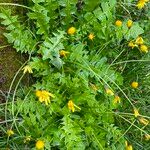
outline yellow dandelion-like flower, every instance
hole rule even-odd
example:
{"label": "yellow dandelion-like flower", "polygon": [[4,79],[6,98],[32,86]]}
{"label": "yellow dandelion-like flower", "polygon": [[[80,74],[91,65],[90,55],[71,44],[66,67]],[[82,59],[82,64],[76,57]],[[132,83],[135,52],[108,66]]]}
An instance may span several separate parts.
{"label": "yellow dandelion-like flower", "polygon": [[121,27],[122,25],[122,21],[121,20],[117,20],[115,23],[115,24],[117,27]]}
{"label": "yellow dandelion-like flower", "polygon": [[133,21],[132,20],[128,20],[127,23],[127,27],[130,28],[131,28],[132,24],[133,26]]}
{"label": "yellow dandelion-like flower", "polygon": [[142,45],[144,42],[143,38],[139,36],[139,38],[138,36],[135,42],[135,44],[140,45]]}
{"label": "yellow dandelion-like flower", "polygon": [[145,134],[145,140],[148,140],[146,141],[150,140],[150,135],[149,134]]}
{"label": "yellow dandelion-like flower", "polygon": [[68,54],[70,53],[67,51],[62,50],[59,52],[60,56],[65,57],[66,57],[67,53]]}
{"label": "yellow dandelion-like flower", "polygon": [[138,9],[140,9],[145,8],[143,7],[147,4],[145,3],[148,2],[148,0],[139,0],[137,4]]}
{"label": "yellow dandelion-like flower", "polygon": [[9,130],[8,129],[6,133],[9,137],[10,136],[14,134],[14,131],[10,129]]}
{"label": "yellow dandelion-like flower", "polygon": [[145,45],[141,45],[140,48],[141,52],[148,53],[148,47]]}
{"label": "yellow dandelion-like flower", "polygon": [[115,93],[111,90],[107,88],[106,89],[106,94],[113,96],[114,94]]}
{"label": "yellow dandelion-like flower", "polygon": [[121,98],[119,96],[115,95],[115,97],[113,101],[114,104],[120,103],[121,102]]}
{"label": "yellow dandelion-like flower", "polygon": [[128,47],[131,47],[133,49],[135,47],[137,47],[137,45],[133,43],[135,42],[131,41],[128,43]]}
{"label": "yellow dandelion-like flower", "polygon": [[138,82],[133,81],[131,84],[131,87],[136,89],[136,87],[137,89],[139,85]]}
{"label": "yellow dandelion-like flower", "polygon": [[24,74],[28,72],[29,73],[33,73],[32,68],[28,65],[27,65],[22,69]]}
{"label": "yellow dandelion-like flower", "polygon": [[36,93],[37,98],[38,97],[40,102],[43,103],[41,102],[45,102],[45,103],[47,106],[50,102],[50,97],[54,98],[55,96],[51,93],[47,92],[49,91],[43,90],[37,90]]}
{"label": "yellow dandelion-like flower", "polygon": [[88,37],[90,40],[93,40],[95,36],[93,35],[95,34],[90,33]]}
{"label": "yellow dandelion-like flower", "polygon": [[45,146],[44,141],[40,140],[39,139],[36,143],[35,148],[36,146],[36,149],[40,150],[44,149],[44,144]]}
{"label": "yellow dandelion-like flower", "polygon": [[139,122],[147,126],[149,123],[150,122],[146,119],[142,117],[140,117],[139,119],[138,117]]}
{"label": "yellow dandelion-like flower", "polygon": [[133,112],[134,110],[134,116],[137,117],[140,115],[138,109],[134,108]]}
{"label": "yellow dandelion-like flower", "polygon": [[71,35],[75,34],[76,30],[76,28],[74,27],[70,27],[67,32],[70,36]]}

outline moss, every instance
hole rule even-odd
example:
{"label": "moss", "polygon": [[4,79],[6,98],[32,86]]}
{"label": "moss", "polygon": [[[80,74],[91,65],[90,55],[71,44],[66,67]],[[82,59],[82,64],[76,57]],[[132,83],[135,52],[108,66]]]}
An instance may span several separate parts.
{"label": "moss", "polygon": [[7,47],[0,51],[0,86],[1,84],[0,89],[3,91],[8,89],[13,78],[16,72],[21,65],[19,61],[20,60],[22,59],[20,58],[19,54],[16,53],[15,50],[14,51],[11,47]]}

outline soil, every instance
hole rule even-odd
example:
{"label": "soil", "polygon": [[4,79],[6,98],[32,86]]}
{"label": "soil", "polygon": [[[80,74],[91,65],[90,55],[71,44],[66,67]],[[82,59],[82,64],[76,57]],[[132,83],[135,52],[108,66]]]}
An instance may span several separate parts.
{"label": "soil", "polygon": [[[11,83],[16,73],[26,59],[25,60],[25,56],[19,53],[17,53],[15,49],[13,49],[11,45],[7,43],[7,41],[3,35],[5,28],[0,25],[0,103],[4,102],[5,100],[5,96],[7,93],[9,89]],[[13,13],[17,12],[18,14],[18,8],[20,12],[24,12],[22,10],[22,8],[6,6],[9,7],[13,12]],[[5,0],[5,3],[17,3],[20,1],[18,0]],[[20,74],[13,85],[13,90],[18,80],[21,75]],[[4,0],[0,0],[0,3],[4,2]],[[0,7],[4,7],[5,6],[0,6]],[[7,47],[2,47],[5,46]]]}

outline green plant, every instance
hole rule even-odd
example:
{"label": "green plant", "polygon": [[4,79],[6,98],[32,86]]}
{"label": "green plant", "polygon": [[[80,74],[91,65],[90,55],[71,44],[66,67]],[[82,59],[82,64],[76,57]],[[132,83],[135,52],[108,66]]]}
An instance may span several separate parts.
{"label": "green plant", "polygon": [[[124,150],[126,146],[124,141],[131,138],[125,134],[132,128],[144,135],[148,133],[148,129],[143,128],[134,123],[139,120],[131,113],[126,113],[126,111],[130,111],[136,107],[132,97],[135,91],[129,89],[129,81],[135,79],[129,74],[133,74],[131,69],[123,64],[118,61],[129,61],[135,57],[140,64],[141,55],[136,46],[131,52],[127,48],[128,42],[135,39],[145,31],[139,23],[135,21],[132,27],[128,28],[126,24],[127,20],[126,18],[121,27],[116,27],[114,22],[118,19],[117,12],[117,7],[121,2],[107,0],[102,2],[100,0],[94,1],[92,5],[90,0],[86,0],[82,3],[76,0],[50,0],[32,0],[27,14],[28,20],[25,22],[15,15],[12,15],[10,9],[1,9],[0,18],[4,19],[1,23],[8,29],[4,35],[17,51],[23,53],[27,53],[29,57],[28,61],[21,67],[19,71],[24,70],[23,76],[19,80],[12,97],[8,94],[6,106],[5,118],[12,120],[12,122],[6,126],[1,127],[4,131],[10,128],[15,131],[13,136],[7,136],[3,133],[1,148],[7,147],[19,149],[28,148],[35,149],[35,144],[38,139],[44,141],[45,149],[56,149],[79,150],[81,149]],[[32,73],[32,77],[35,79],[30,88],[28,87],[19,88],[20,81],[27,72]],[[74,26],[76,29],[73,35],[67,34],[67,29]],[[95,36],[92,40],[88,38],[90,32]],[[125,130],[122,127],[125,122],[129,124]],[[143,58],[146,62],[149,55]],[[138,67],[133,67],[138,70],[142,67]],[[123,19],[122,15],[119,19]]]}

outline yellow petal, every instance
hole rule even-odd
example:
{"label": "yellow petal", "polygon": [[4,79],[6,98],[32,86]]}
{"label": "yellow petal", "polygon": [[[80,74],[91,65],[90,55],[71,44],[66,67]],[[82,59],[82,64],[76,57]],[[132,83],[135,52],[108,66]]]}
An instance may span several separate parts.
{"label": "yellow petal", "polygon": [[95,34],[90,33],[88,37],[90,40],[93,40],[95,36],[93,35]]}
{"label": "yellow petal", "polygon": [[76,28],[74,27],[70,27],[67,32],[67,33],[71,35],[75,34],[76,30]]}
{"label": "yellow petal", "polygon": [[113,102],[115,104],[122,102],[121,101],[120,97],[116,95]]}
{"label": "yellow petal", "polygon": [[144,42],[143,38],[139,36],[139,38],[138,36],[135,42],[135,44],[140,45],[142,45]]}
{"label": "yellow petal", "polygon": [[140,48],[141,52],[148,53],[148,47],[145,45],[141,45]]}
{"label": "yellow petal", "polygon": [[10,129],[8,130],[7,131],[7,135],[10,136],[14,134],[14,131]]}
{"label": "yellow petal", "polygon": [[136,87],[137,89],[139,85],[138,82],[133,81],[131,84],[131,87],[136,89]]}
{"label": "yellow petal", "polygon": [[142,117],[140,117],[139,120],[139,122],[145,125],[148,125],[149,123],[150,122],[146,119]]}
{"label": "yellow petal", "polygon": [[145,140],[148,140],[146,141],[150,140],[150,135],[149,134],[145,134]]}
{"label": "yellow petal", "polygon": [[108,95],[112,95],[113,97],[114,93],[112,90],[111,90],[107,88],[106,87],[106,92]]}
{"label": "yellow petal", "polygon": [[117,20],[115,23],[115,24],[117,27],[121,27],[122,25],[122,21],[121,20]]}
{"label": "yellow petal", "polygon": [[134,108],[134,116],[137,117],[140,115],[138,109]]}
{"label": "yellow petal", "polygon": [[44,141],[40,140],[37,141],[35,146],[37,150],[39,150],[43,149],[45,144],[44,145]]}
{"label": "yellow petal", "polygon": [[133,21],[132,20],[128,20],[127,23],[127,27],[129,28],[133,25]]}

